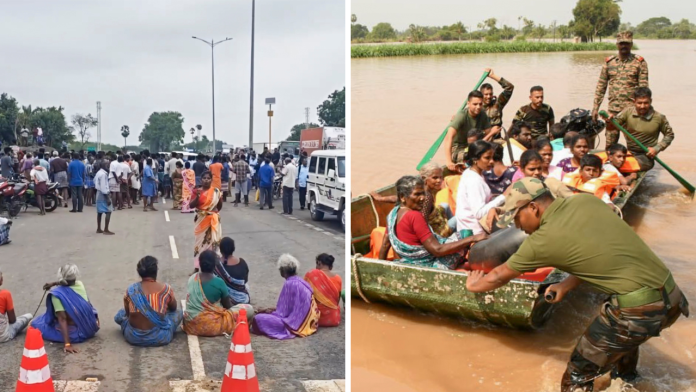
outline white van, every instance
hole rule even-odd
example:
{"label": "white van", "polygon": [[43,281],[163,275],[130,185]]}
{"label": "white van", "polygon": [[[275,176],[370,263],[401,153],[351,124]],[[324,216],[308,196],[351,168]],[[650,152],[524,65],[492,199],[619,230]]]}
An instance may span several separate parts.
{"label": "white van", "polygon": [[309,201],[309,210],[313,220],[318,221],[323,219],[325,214],[329,214],[337,216],[340,220],[345,231],[345,200],[346,166],[345,150],[317,150],[311,153],[308,167],[307,194]]}

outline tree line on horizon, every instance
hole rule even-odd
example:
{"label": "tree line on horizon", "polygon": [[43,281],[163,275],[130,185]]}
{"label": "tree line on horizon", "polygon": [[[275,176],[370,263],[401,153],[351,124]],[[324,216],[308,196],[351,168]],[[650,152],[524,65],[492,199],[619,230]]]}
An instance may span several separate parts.
{"label": "tree line on horizon", "polygon": [[496,18],[489,18],[480,22],[475,26],[467,26],[460,22],[443,26],[423,26],[412,24],[406,30],[400,31],[387,22],[378,23],[370,29],[359,23],[356,14],[351,14],[351,40],[356,43],[379,42],[399,42],[458,41],[464,40],[494,42],[505,40],[517,40],[557,38],[561,40],[577,37],[583,42],[601,41],[603,37],[612,37],[619,31],[634,31],[634,38],[668,39],[696,39],[696,25],[685,19],[675,23],[665,17],[656,17],[650,18],[635,26],[628,23],[621,23],[621,13],[620,0],[578,0],[573,11],[574,18],[565,24],[559,24],[555,21],[549,25],[543,25],[523,16],[519,16],[517,28],[504,24],[500,26]]}

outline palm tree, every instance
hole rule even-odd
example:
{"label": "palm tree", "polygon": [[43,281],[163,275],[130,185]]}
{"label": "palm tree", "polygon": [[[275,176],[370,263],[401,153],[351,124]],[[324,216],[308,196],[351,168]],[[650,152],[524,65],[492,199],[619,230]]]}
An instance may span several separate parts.
{"label": "palm tree", "polygon": [[466,33],[466,29],[462,22],[460,21],[453,25],[453,29],[456,34],[457,32],[458,37],[458,40],[461,41],[461,36]]}
{"label": "palm tree", "polygon": [[352,14],[351,17],[351,23],[356,23],[357,21],[357,16],[354,14]]}
{"label": "palm tree", "polygon": [[124,152],[125,152],[127,144],[127,137],[130,135],[129,128],[127,125],[125,125],[121,127],[121,134],[123,138],[124,136]]}

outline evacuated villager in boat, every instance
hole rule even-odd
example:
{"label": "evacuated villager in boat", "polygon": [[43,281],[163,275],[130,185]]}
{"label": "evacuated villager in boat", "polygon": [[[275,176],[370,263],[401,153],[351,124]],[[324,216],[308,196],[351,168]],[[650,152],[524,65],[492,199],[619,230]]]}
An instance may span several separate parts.
{"label": "evacuated villager in boat", "polygon": [[[421,212],[425,197],[424,184],[421,178],[413,176],[404,176],[397,181],[396,186],[399,202],[387,217],[387,235],[383,241],[379,255],[380,259],[385,260],[391,247],[400,258],[399,262],[416,265],[444,269],[455,269],[463,259],[462,252],[475,242],[480,241],[486,238],[485,234],[471,236],[471,231],[464,234],[458,232],[448,238],[443,237],[433,232]],[[478,140],[472,147],[479,143],[489,143]],[[468,236],[462,240],[462,236]]]}
{"label": "evacuated villager in boat", "polygon": [[553,165],[551,163],[553,159],[554,155],[553,147],[548,139],[544,138],[539,138],[535,143],[534,147],[541,157],[542,159],[542,163],[541,167],[542,171],[542,178],[548,178],[550,177],[560,181],[563,176],[563,172],[561,168]]}
{"label": "evacuated villager in boat", "polygon": [[194,230],[195,239],[194,250],[194,267],[198,270],[199,255],[206,250],[212,250],[219,254],[219,246],[222,230],[219,213],[222,208],[222,193],[220,189],[212,187],[212,174],[208,171],[204,171],[201,176],[201,189],[196,190],[193,198],[190,203],[190,208],[195,208],[196,214],[194,221],[196,224]]}
{"label": "evacuated villager in boat", "polygon": [[[29,313],[24,315],[16,316],[12,295],[9,290],[4,290],[0,289],[0,343],[8,342],[13,339],[27,327],[34,316]],[[0,273],[0,287],[3,283],[3,275],[1,270]]]}
{"label": "evacuated villager in boat", "polygon": [[542,158],[540,154],[535,150],[530,150],[525,151],[520,158],[520,170],[517,171],[513,177],[513,182],[517,181],[522,178],[527,177],[532,177],[542,179]]}
{"label": "evacuated villager in boat", "polygon": [[234,305],[225,282],[219,277],[214,275],[214,270],[219,263],[218,254],[211,250],[207,250],[200,254],[200,272],[194,274],[189,278],[187,289],[188,293],[184,315],[183,329],[188,335],[203,336],[219,336],[232,333],[237,323],[237,316],[240,309],[246,309],[248,319],[253,319],[254,309],[250,305],[242,304]]}
{"label": "evacuated villager in boat", "polygon": [[574,137],[580,133],[573,131],[568,131],[563,137],[563,148],[558,151],[554,149],[554,155],[551,164],[555,166],[560,167],[559,162],[567,158],[572,158],[573,154],[571,150],[571,144]]}
{"label": "evacuated villager in boat", "polygon": [[228,289],[229,295],[234,304],[250,304],[250,297],[247,286],[249,275],[249,267],[245,260],[234,256],[235,249],[235,243],[233,239],[228,237],[223,237],[220,243],[220,250],[223,256],[216,265],[214,273],[224,281]]}
{"label": "evacuated villager in boat", "polygon": [[67,264],[58,270],[59,281],[45,284],[43,290],[50,290],[46,299],[46,312],[32,321],[31,325],[42,333],[44,339],[55,342],[64,343],[64,352],[77,353],[77,349],[71,344],[83,342],[95,336],[100,327],[97,311],[89,301],[84,284],[77,280],[79,276],[79,271],[77,266],[73,264]]}
{"label": "evacuated villager in boat", "polygon": [[316,268],[306,273],[304,278],[311,286],[321,315],[318,323],[319,327],[334,327],[339,325],[341,320],[341,314],[339,304],[342,286],[342,281],[340,276],[331,272],[334,261],[334,256],[323,253],[316,257]]}
{"label": "evacuated villager in boat", "polygon": [[457,208],[456,213],[457,229],[464,238],[462,231],[478,234],[485,232],[478,220],[489,216],[489,212],[496,207],[502,205],[505,200],[503,195],[492,198],[490,189],[484,179],[482,173],[493,168],[493,161],[494,145],[488,142],[480,140],[469,146],[467,157],[467,163],[470,167],[462,173],[457,196]]}
{"label": "evacuated villager in boat", "polygon": [[532,148],[532,135],[531,126],[527,123],[523,121],[514,124],[509,130],[509,137],[503,144],[503,155],[502,162],[507,166],[516,166],[522,153],[528,149]]}
{"label": "evacuated villager in boat", "polygon": [[[654,110],[652,106],[652,95],[651,90],[647,87],[640,87],[635,89],[633,96],[634,98],[634,104],[626,108],[614,117],[618,123],[646,147],[650,151],[647,153],[631,139],[627,137],[627,145],[628,149],[635,157],[639,161],[641,171],[651,170],[654,165],[654,157],[659,153],[665,150],[672,142],[674,138],[674,132],[667,119],[666,116]],[[663,134],[663,138],[658,142],[659,134]]]}
{"label": "evacuated villager in boat", "polygon": [[[603,171],[616,172],[622,185],[617,189],[622,190],[628,190],[630,185],[637,177],[636,171],[639,171],[639,165],[637,161],[634,162],[637,167],[631,167],[630,162],[627,168],[624,166],[628,163],[627,156],[627,148],[621,144],[617,143],[611,145],[606,152],[607,157],[606,161],[602,167]],[[620,171],[625,170],[631,171],[625,175]]]}
{"label": "evacuated villager in boat", "polygon": [[146,256],[137,263],[137,271],[142,281],[130,285],[124,297],[124,308],[118,311],[113,320],[120,326],[125,339],[130,345],[147,347],[162,346],[169,344],[172,340],[176,331],[182,322],[182,313],[178,308],[173,289],[168,284],[157,282],[158,268],[158,260],[151,256]]}
{"label": "evacuated villager in boat", "polygon": [[504,150],[505,146],[497,144],[493,155],[493,169],[484,171],[483,176],[484,180],[491,190],[491,196],[495,197],[502,194],[512,182],[513,177],[518,170],[517,166],[506,166],[503,162]]}
{"label": "evacuated villager in boat", "polygon": [[580,167],[580,161],[583,156],[587,154],[590,148],[589,140],[588,136],[581,134],[577,134],[570,140],[570,150],[573,155],[572,157],[563,159],[558,162],[558,166],[562,169],[564,173],[571,173]]}
{"label": "evacuated villager in boat", "polygon": [[593,154],[587,154],[580,159],[580,168],[574,172],[565,175],[563,179],[563,183],[578,193],[584,192],[593,194],[601,199],[606,203],[610,203],[611,199],[616,187],[621,185],[617,172],[602,170],[602,160],[597,156]]}
{"label": "evacuated villager in boat", "polygon": [[481,271],[471,271],[466,282],[467,290],[474,293],[486,292],[501,287],[522,274],[544,267],[554,267],[570,274],[566,279],[547,288],[545,294],[551,303],[560,302],[568,292],[584,281],[610,297],[600,307],[599,314],[589,326],[578,342],[570,357],[566,370],[561,379],[561,392],[592,391],[595,379],[613,370],[612,376],[630,382],[639,377],[637,370],[639,346],[676,322],[681,314],[688,316],[688,303],[665,265],[632,229],[593,195],[581,194],[562,199],[555,199],[540,180],[533,178],[524,178],[507,189],[504,211],[499,222],[499,227],[507,227],[512,221],[529,236],[509,259],[486,275]]}
{"label": "evacuated villager in boat", "polygon": [[299,261],[290,254],[282,254],[279,259],[277,264],[280,274],[285,280],[284,284],[279,297],[276,308],[259,309],[258,313],[251,323],[251,333],[268,336],[270,338],[283,340],[298,337],[306,337],[316,332],[320,316],[320,312],[313,294],[312,287],[296,274],[299,267]]}

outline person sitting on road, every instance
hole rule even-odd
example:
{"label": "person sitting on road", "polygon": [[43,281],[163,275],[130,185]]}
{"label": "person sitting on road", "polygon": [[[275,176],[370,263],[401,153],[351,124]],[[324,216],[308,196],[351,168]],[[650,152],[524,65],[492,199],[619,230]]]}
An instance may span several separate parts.
{"label": "person sitting on road", "polygon": [[75,264],[67,264],[58,270],[59,281],[43,285],[44,290],[50,290],[46,299],[46,312],[32,321],[31,325],[42,333],[44,339],[55,342],[64,343],[64,353],[78,353],[77,349],[71,344],[83,342],[95,336],[100,327],[98,313],[89,301],[84,284],[78,280],[79,270]]}
{"label": "person sitting on road", "polygon": [[581,160],[580,169],[564,176],[563,183],[577,193],[585,192],[593,194],[601,199],[606,203],[611,203],[611,196],[614,192],[615,188],[621,185],[618,176],[616,172],[602,170],[602,159],[593,154],[586,154]]}
{"label": "person sitting on road", "polygon": [[[211,250],[206,250],[199,255],[200,270],[189,278],[187,286],[187,298],[184,313],[183,329],[188,335],[203,336],[219,336],[232,333],[237,323],[237,316],[240,309],[246,309],[248,319],[252,319],[254,312],[252,306],[245,304],[234,304],[224,281],[213,273],[219,261],[217,253]],[[205,174],[202,179],[205,181]]]}
{"label": "person sitting on road", "polygon": [[303,279],[310,284],[313,290],[313,294],[318,303],[318,307],[321,314],[318,324],[321,327],[334,327],[339,325],[341,320],[341,314],[339,306],[340,296],[341,298],[342,281],[341,276],[332,272],[334,257],[323,252],[316,257],[316,268],[306,273]]}
{"label": "person sitting on road", "polygon": [[577,170],[581,165],[581,160],[588,152],[590,147],[588,135],[577,134],[570,140],[570,150],[573,155],[572,157],[566,158],[558,162],[558,166],[561,167],[564,173],[571,173]]}
{"label": "person sitting on road", "polygon": [[543,178],[554,178],[560,181],[563,176],[563,172],[561,168],[557,166],[552,165],[551,163],[553,160],[554,155],[554,151],[552,146],[552,142],[545,138],[541,137],[535,141],[534,145],[534,149],[538,152],[542,159],[542,166],[541,166]]}
{"label": "person sitting on road", "polygon": [[[423,179],[415,176],[404,176],[398,180],[396,184],[398,203],[387,217],[387,235],[384,239],[379,254],[380,260],[386,260],[390,247],[400,258],[399,262],[442,269],[455,269],[463,260],[462,252],[470,247],[473,243],[484,239],[485,235],[472,236],[462,239],[459,233],[446,238],[435,233],[424,218],[422,213],[425,194]],[[476,143],[489,143],[482,141],[478,141],[471,147],[476,149]]]}
{"label": "person sitting on road", "polygon": [[616,143],[609,146],[607,153],[607,162],[603,165],[602,170],[607,171],[616,172],[622,185],[621,189],[625,189],[637,178],[637,173],[632,173],[626,177],[620,172],[620,168],[625,164],[627,153],[627,148],[621,144]]}
{"label": "person sitting on road", "polygon": [[224,281],[228,289],[229,295],[232,300],[233,304],[250,304],[250,297],[247,285],[249,277],[249,269],[248,265],[244,259],[233,256],[235,249],[235,243],[233,239],[229,237],[224,237],[220,242],[220,251],[223,257],[216,265],[214,273]]}
{"label": "person sitting on road", "polygon": [[316,332],[321,314],[316,302],[311,285],[297,275],[300,265],[298,260],[290,254],[284,254],[279,257],[277,265],[281,276],[286,280],[281,291],[275,308],[259,309],[257,315],[251,322],[251,333],[268,336],[269,338],[282,340],[310,336]]}
{"label": "person sitting on road", "polygon": [[537,178],[542,179],[542,169],[543,161],[541,155],[535,150],[531,149],[522,153],[520,160],[520,170],[517,171],[513,177],[512,181],[513,183],[524,177],[533,177]]}
{"label": "person sitting on road", "polygon": [[506,166],[503,162],[504,152],[505,146],[501,145],[496,145],[493,157],[493,169],[484,171],[483,176],[486,183],[489,187],[491,191],[491,196],[495,197],[502,194],[512,182],[513,177],[518,170],[517,166]]}
{"label": "person sitting on road", "polygon": [[555,166],[559,166],[560,161],[567,158],[570,158],[574,155],[571,151],[571,143],[574,137],[580,133],[573,131],[567,131],[563,138],[563,149],[556,151],[554,148],[554,155],[551,164]]}
{"label": "person sitting on road", "polygon": [[156,281],[158,272],[158,260],[151,256],[146,256],[137,263],[137,271],[142,280],[129,286],[124,299],[124,308],[118,311],[114,320],[120,326],[125,339],[129,343],[135,346],[151,347],[168,345],[173,339],[175,333],[182,321],[182,312],[177,309],[177,301],[170,285]]}
{"label": "person sitting on road", "polygon": [[11,242],[9,235],[10,229],[13,223],[11,219],[5,218],[0,216],[0,246],[10,244]]}
{"label": "person sitting on road", "polygon": [[[13,339],[26,328],[33,317],[30,313],[16,317],[12,296],[10,291],[0,289],[0,343],[8,342]],[[3,282],[3,275],[0,269],[0,287]]]}

